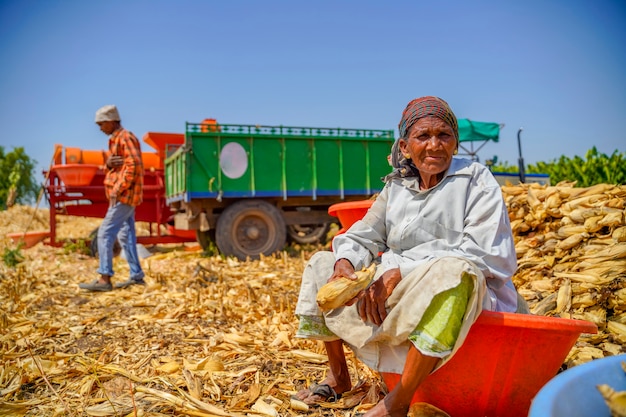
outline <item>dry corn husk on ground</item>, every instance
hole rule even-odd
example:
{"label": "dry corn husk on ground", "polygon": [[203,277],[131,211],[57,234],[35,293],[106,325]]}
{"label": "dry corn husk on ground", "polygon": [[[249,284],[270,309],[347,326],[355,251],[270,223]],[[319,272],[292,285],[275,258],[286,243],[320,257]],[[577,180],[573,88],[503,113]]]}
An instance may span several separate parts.
{"label": "dry corn husk on ground", "polygon": [[583,335],[567,359],[566,367],[586,362],[592,359],[623,353],[626,342],[626,187],[601,184],[585,188],[576,188],[570,183],[560,183],[554,186],[541,186],[537,184],[507,185],[503,189],[515,237],[518,257],[518,270],[513,279],[521,293],[529,302],[532,312],[536,314],[586,320],[593,322],[600,328],[598,335]]}
{"label": "dry corn husk on ground", "polygon": [[[384,389],[377,376],[347,353],[353,377],[353,390],[336,403],[306,410],[302,403],[291,399],[292,393],[324,378],[327,360],[322,344],[293,338],[297,321],[294,310],[304,265],[316,247],[248,262],[204,256],[186,246],[166,245],[150,248],[154,254],[142,261],[147,277],[148,286],[94,294],[80,291],[76,284],[94,279],[98,260],[64,248],[56,248],[41,244],[21,251],[24,261],[11,269],[0,261],[0,415],[51,416],[159,416],[186,415],[195,416],[282,415],[342,416],[356,405],[377,403]],[[29,230],[47,230],[48,211],[40,209],[33,217],[33,208],[17,206],[0,213],[0,253],[14,247],[5,233],[22,232],[30,224]],[[93,219],[68,217],[59,219],[59,235],[63,238],[84,238],[100,223]],[[129,276],[125,260],[115,258],[115,279],[122,280]]]}
{"label": "dry corn husk on ground", "polygon": [[[74,251],[39,244],[21,252],[25,260],[12,269],[0,261],[0,415],[51,416],[240,416],[296,416],[349,416],[354,410],[367,409],[385,394],[381,379],[347,353],[353,377],[353,390],[338,402],[308,409],[290,397],[292,393],[324,378],[326,358],[321,344],[293,338],[297,322],[293,312],[304,265],[316,247],[249,262],[203,256],[185,246],[167,245],[150,248],[154,255],[142,260],[149,285],[100,294],[81,293],[76,284],[94,279],[98,260]],[[503,187],[513,225],[520,266],[514,279],[535,314],[579,318],[596,322],[601,334],[581,337],[564,364],[564,369],[599,357],[623,352],[626,335],[626,296],[624,269],[624,187],[573,188],[570,183],[549,187],[524,185]],[[0,213],[0,253],[15,246],[5,237],[6,233],[48,229],[48,210],[17,206]],[[59,216],[59,237],[85,238],[100,222],[96,219]],[[129,272],[125,261],[115,258],[116,279],[124,280]]]}

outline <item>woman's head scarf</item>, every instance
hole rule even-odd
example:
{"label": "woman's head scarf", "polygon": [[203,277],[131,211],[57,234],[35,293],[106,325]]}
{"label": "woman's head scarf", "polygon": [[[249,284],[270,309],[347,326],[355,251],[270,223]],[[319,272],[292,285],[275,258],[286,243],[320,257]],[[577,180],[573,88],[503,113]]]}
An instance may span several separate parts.
{"label": "woman's head scarf", "polygon": [[432,96],[427,96],[411,100],[402,113],[402,117],[398,126],[399,132],[399,136],[394,143],[391,150],[391,164],[395,170],[384,178],[385,181],[395,177],[402,177],[418,175],[418,171],[410,159],[406,159],[399,148],[399,139],[406,139],[409,130],[414,123],[421,118],[431,116],[438,117],[450,126],[453,130],[457,143],[459,138],[457,118],[447,103],[443,99]]}

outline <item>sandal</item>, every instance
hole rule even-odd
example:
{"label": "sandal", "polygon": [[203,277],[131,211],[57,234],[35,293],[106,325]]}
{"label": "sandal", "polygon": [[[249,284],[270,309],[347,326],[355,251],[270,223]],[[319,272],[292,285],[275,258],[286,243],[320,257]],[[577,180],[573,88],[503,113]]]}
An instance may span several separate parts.
{"label": "sandal", "polygon": [[[308,388],[310,392],[309,396],[316,395],[322,399],[308,405],[313,405],[324,402],[336,402],[341,398],[342,394],[338,394],[329,384],[313,384]],[[303,399],[299,401],[304,401]]]}

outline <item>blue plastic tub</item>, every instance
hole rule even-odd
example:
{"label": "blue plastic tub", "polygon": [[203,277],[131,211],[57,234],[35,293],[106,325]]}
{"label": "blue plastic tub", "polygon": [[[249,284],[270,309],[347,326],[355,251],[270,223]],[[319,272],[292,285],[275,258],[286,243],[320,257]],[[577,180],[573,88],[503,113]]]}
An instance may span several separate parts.
{"label": "blue plastic tub", "polygon": [[596,386],[602,384],[607,384],[617,391],[626,390],[626,373],[622,368],[621,363],[626,361],[626,354],[594,360],[569,369],[561,373],[549,381],[538,393],[532,401],[528,417],[610,417],[610,412],[604,400]]}

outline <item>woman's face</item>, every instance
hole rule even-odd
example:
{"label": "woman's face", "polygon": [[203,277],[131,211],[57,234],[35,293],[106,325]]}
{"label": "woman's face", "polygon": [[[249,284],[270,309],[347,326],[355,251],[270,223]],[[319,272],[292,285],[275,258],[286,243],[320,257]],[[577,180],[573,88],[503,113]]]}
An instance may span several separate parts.
{"label": "woman's face", "polygon": [[457,148],[457,142],[452,127],[438,117],[428,116],[417,120],[410,128],[407,134],[407,139],[400,139],[399,145],[400,149],[405,156],[410,155],[414,165],[422,175],[437,175],[447,170],[451,163],[454,152]]}

